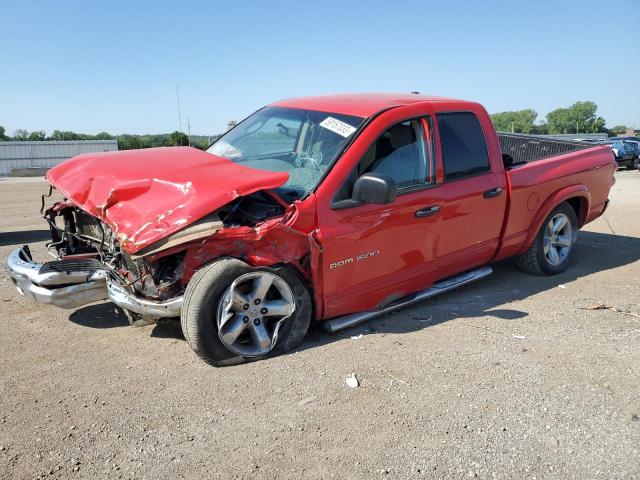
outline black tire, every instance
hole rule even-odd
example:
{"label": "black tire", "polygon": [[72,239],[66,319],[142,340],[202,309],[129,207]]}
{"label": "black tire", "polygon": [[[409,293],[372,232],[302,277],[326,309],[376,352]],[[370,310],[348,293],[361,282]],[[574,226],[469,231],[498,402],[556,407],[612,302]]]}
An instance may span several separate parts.
{"label": "black tire", "polygon": [[[564,202],[559,205],[547,216],[528,251],[516,257],[515,262],[520,269],[526,272],[538,275],[555,275],[564,271],[569,265],[576,241],[578,228],[576,214],[573,208],[568,203]],[[561,213],[567,216],[572,228],[572,244],[565,258],[557,265],[552,264],[544,253],[544,239],[545,231],[551,219]]]}
{"label": "black tire", "polygon": [[[287,267],[267,268],[254,268],[235,258],[223,257],[197,271],[190,281],[185,291],[181,314],[181,326],[183,334],[189,345],[202,360],[216,367],[234,365],[257,359],[281,354],[298,347],[302,342],[308,330],[312,314],[311,298],[307,289],[296,273]],[[257,271],[267,271],[276,274],[285,281],[293,293],[296,305],[293,313],[284,322],[280,328],[275,345],[268,354],[260,357],[244,357],[229,350],[219,338],[216,317],[217,305],[222,296],[235,279],[244,274]]]}

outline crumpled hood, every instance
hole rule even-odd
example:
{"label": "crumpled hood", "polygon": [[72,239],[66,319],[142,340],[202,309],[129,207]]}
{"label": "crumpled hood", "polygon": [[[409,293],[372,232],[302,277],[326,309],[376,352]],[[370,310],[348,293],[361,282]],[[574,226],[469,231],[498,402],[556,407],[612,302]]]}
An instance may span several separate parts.
{"label": "crumpled hood", "polygon": [[262,189],[276,188],[283,185],[289,178],[286,172],[273,172],[244,167],[224,158],[190,147],[166,147],[159,148],[111,152],[82,154],[65,161],[49,170],[46,176],[50,183],[81,209],[105,222],[116,233],[122,247],[129,253],[133,253],[189,225],[240,196],[247,195]]}

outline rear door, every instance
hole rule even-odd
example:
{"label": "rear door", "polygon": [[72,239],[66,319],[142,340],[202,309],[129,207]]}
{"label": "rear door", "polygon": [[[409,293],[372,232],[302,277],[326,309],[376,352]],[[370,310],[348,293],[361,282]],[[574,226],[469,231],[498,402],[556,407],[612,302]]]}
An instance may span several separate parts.
{"label": "rear door", "polygon": [[490,262],[498,247],[508,196],[506,181],[501,157],[498,152],[490,153],[486,139],[494,131],[484,131],[477,112],[469,111],[441,111],[436,114],[438,139],[437,143],[444,173],[444,179],[441,187],[441,204],[442,225],[436,247],[438,279]]}

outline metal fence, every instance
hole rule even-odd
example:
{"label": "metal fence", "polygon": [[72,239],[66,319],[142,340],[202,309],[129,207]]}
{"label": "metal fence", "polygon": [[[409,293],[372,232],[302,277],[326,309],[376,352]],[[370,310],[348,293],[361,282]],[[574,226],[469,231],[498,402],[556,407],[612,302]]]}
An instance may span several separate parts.
{"label": "metal fence", "polygon": [[560,134],[538,135],[534,135],[542,138],[564,140],[570,141],[577,140],[592,140],[603,141],[608,138],[608,133],[579,133],[577,134]]}
{"label": "metal fence", "polygon": [[531,135],[498,132],[501,150],[503,154],[508,154],[512,156],[514,160],[514,164],[531,162],[552,156],[583,149],[593,147],[593,143],[574,141],[560,140],[555,138]]}
{"label": "metal fence", "polygon": [[118,151],[117,140],[89,140],[87,141],[48,141],[0,142],[0,176],[11,174],[12,169],[50,168],[67,159],[82,153]]}

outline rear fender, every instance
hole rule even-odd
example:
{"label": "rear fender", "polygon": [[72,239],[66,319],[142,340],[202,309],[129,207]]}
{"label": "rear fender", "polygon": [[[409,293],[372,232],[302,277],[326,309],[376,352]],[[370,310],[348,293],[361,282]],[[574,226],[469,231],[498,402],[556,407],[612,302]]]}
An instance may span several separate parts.
{"label": "rear fender", "polygon": [[530,248],[538,232],[542,226],[544,221],[551,211],[561,203],[571,199],[579,199],[580,203],[580,207],[577,213],[578,223],[579,229],[585,223],[587,215],[590,209],[591,201],[590,194],[586,185],[578,184],[565,187],[551,195],[541,207],[535,217],[528,231],[527,239],[519,253],[524,253]]}

